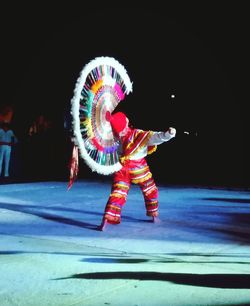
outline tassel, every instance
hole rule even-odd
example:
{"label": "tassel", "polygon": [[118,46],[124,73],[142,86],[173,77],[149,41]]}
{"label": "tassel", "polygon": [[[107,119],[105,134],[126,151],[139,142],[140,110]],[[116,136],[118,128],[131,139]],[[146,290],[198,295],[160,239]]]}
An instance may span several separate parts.
{"label": "tassel", "polygon": [[72,186],[77,177],[78,172],[79,168],[79,164],[78,159],[79,161],[78,154],[78,149],[76,145],[74,145],[73,148],[72,155],[69,167],[70,167],[70,174],[68,186],[67,190],[69,190]]}

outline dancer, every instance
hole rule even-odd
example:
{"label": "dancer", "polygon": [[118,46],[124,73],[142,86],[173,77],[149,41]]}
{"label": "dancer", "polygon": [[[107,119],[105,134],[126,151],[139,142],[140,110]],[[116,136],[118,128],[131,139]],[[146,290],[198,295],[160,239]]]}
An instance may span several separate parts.
{"label": "dancer", "polygon": [[145,203],[146,215],[152,217],[153,222],[159,222],[158,215],[158,191],[148,165],[145,159],[146,155],[153,153],[158,145],[171,139],[176,136],[176,128],[171,127],[165,132],[144,131],[140,129],[132,128],[129,124],[129,120],[123,112],[118,112],[111,115],[108,111],[106,115],[106,120],[110,122],[112,128],[115,136],[120,140],[120,163],[122,164],[122,168],[113,174],[113,181],[110,195],[106,205],[102,222],[99,228],[102,232],[108,223],[115,224],[119,224],[121,221],[121,211],[126,202],[131,183],[138,184],[143,194]]}
{"label": "dancer", "polygon": [[110,57],[97,57],[84,66],[76,83],[74,91],[74,95],[71,101],[72,128],[73,134],[72,140],[74,144],[70,166],[70,175],[68,189],[69,190],[76,178],[79,169],[78,164],[78,151],[91,170],[103,175],[113,175],[113,182],[111,192],[105,208],[102,222],[98,229],[104,230],[107,223],[119,224],[121,221],[121,211],[126,201],[128,192],[132,183],[139,184],[144,197],[146,213],[154,222],[158,221],[158,191],[151,173],[145,158],[146,156],[156,150],[157,145],[170,140],[171,138],[175,137],[176,132],[175,128],[170,128],[165,132],[144,131],[140,129],[135,129],[129,126],[129,121],[125,114],[121,112],[114,112],[118,105],[132,90],[132,83],[125,68],[116,60]]}

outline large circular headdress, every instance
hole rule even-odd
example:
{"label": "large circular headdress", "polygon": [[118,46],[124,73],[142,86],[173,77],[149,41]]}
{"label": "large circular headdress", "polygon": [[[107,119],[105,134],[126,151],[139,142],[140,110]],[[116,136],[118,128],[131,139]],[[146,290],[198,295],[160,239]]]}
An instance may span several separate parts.
{"label": "large circular headdress", "polygon": [[81,156],[92,170],[105,175],[111,174],[121,169],[121,165],[119,161],[118,150],[118,143],[115,138],[110,123],[105,116],[107,112],[112,113],[116,107],[125,97],[128,94],[132,91],[132,84],[128,75],[124,67],[118,61],[111,57],[97,57],[89,62],[82,70],[76,84],[73,97],[71,101],[71,112],[73,119],[73,128],[74,136],[73,140],[75,144],[79,149]]}

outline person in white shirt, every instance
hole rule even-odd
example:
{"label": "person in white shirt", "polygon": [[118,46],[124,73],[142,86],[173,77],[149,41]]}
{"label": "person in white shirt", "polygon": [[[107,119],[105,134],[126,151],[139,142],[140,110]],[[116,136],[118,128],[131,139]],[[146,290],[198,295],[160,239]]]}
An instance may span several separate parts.
{"label": "person in white shirt", "polygon": [[2,175],[8,179],[9,175],[10,162],[12,146],[16,143],[17,143],[17,138],[7,122],[3,122],[1,125],[0,130],[0,178]]}

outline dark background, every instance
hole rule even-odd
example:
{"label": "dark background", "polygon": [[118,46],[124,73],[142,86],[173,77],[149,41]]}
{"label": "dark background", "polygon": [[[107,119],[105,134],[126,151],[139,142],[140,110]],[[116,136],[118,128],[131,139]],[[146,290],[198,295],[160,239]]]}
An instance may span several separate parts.
{"label": "dark background", "polygon": [[[112,4],[99,5],[88,2],[50,3],[29,2],[1,4],[1,82],[0,105],[13,105],[14,113],[12,125],[19,139],[19,147],[14,155],[12,163],[12,172],[21,178],[26,176],[30,166],[36,174],[36,178],[67,178],[71,144],[68,137],[70,103],[77,78],[84,65],[97,56],[110,56],[116,58],[126,69],[133,84],[133,92],[119,105],[119,109],[125,111],[135,127],[154,130],[165,130],[170,126],[176,127],[177,135],[175,139],[158,147],[157,152],[147,158],[156,180],[166,183],[249,187],[249,118],[248,113],[249,91],[249,32],[250,21],[248,15],[247,1],[225,1],[175,2],[175,5],[155,6],[131,6]],[[31,147],[23,151],[22,144],[26,143],[27,130],[32,121],[39,113],[43,113],[53,121],[53,130],[51,134],[53,156],[48,163],[45,156],[39,159]],[[100,177],[81,162],[80,177]],[[191,132],[187,136],[184,131]]]}

